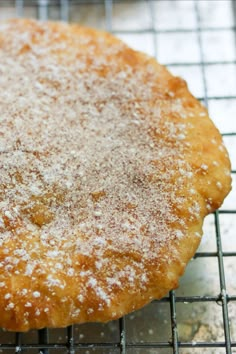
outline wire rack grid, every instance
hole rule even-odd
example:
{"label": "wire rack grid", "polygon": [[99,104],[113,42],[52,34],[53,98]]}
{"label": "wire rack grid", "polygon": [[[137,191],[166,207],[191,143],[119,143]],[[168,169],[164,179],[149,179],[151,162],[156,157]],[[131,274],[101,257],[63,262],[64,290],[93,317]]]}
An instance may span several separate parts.
{"label": "wire rack grid", "polygon": [[177,353],[187,354],[194,353],[236,353],[236,287],[234,283],[236,268],[236,224],[235,220],[236,158],[236,125],[233,119],[236,103],[236,2],[232,0],[190,0],[186,1],[148,0],[131,1],[99,0],[87,1],[77,0],[43,0],[33,1],[21,0],[9,1],[1,0],[0,5],[0,18],[17,17],[32,17],[44,20],[50,19],[77,22],[105,29],[115,34],[137,49],[143,50],[156,57],[173,72],[186,78],[192,91],[208,108],[222,132],[223,138],[231,156],[232,166],[233,190],[221,209],[208,217],[204,227],[205,234],[202,245],[189,265],[178,290],[170,292],[168,296],[159,301],[155,301],[142,310],[107,324],[91,324],[72,326],[65,329],[44,329],[23,334],[0,331],[0,353],[9,353],[74,354],[79,353],[88,354],[92,353],[103,354],[111,353],[134,354]]}

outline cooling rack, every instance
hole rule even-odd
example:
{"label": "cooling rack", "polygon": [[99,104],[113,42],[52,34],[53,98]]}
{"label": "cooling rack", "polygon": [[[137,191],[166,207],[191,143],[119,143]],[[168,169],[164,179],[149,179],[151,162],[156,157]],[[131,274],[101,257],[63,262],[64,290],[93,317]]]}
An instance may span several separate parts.
{"label": "cooling rack", "polygon": [[135,48],[145,51],[169,67],[172,72],[187,79],[191,90],[208,108],[213,119],[220,129],[231,157],[232,165],[233,190],[220,210],[209,216],[205,221],[203,242],[194,258],[190,263],[178,289],[159,301],[154,301],[144,309],[107,324],[90,324],[73,326],[63,329],[45,329],[22,334],[0,331],[0,353],[63,354],[89,353],[106,354],[111,353],[134,354],[177,353],[187,354],[198,353],[236,353],[236,286],[235,282],[236,264],[236,141],[236,2],[232,0],[177,0],[173,1],[161,0],[118,1],[106,0],[101,1],[51,0],[28,1],[24,0],[0,0],[0,18],[17,17],[32,17],[44,20],[50,19],[82,23],[107,30],[114,33]]}

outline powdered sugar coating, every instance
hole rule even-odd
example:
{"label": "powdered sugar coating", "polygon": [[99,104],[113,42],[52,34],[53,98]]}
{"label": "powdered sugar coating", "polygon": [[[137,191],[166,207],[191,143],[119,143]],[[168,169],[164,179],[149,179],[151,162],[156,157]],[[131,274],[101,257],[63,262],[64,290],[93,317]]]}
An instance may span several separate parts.
{"label": "powdered sugar coating", "polygon": [[[135,294],[137,286],[151,299],[155,295],[149,295],[147,288],[154,279],[150,271],[150,263],[157,267],[159,259],[164,264],[170,264],[180,256],[174,248],[171,260],[162,251],[172,243],[178,244],[188,234],[190,225],[201,224],[202,217],[208,212],[200,196],[194,193],[196,170],[205,175],[209,173],[208,163],[204,159],[196,169],[188,158],[188,135],[192,128],[193,112],[173,89],[182,85],[181,81],[176,83],[167,71],[158,72],[152,64],[145,64],[145,71],[136,67],[134,52],[130,52],[131,59],[122,58],[126,46],[117,40],[111,47],[105,35],[100,35],[94,44],[91,32],[71,37],[68,25],[53,26],[32,22],[24,28],[18,21],[18,29],[10,23],[0,27],[0,39],[7,30],[8,36],[2,40],[0,52],[0,98],[1,114],[0,137],[0,177],[1,197],[0,204],[2,221],[0,242],[3,258],[0,282],[10,273],[20,277],[28,284],[28,293],[23,305],[28,309],[23,313],[24,321],[23,329],[31,326],[29,318],[32,306],[36,317],[49,313],[42,322],[53,326],[58,324],[52,315],[53,298],[58,296],[60,302],[70,307],[69,313],[70,321],[80,321],[93,319],[92,314],[100,312],[109,307],[123,291]],[[7,312],[15,307],[12,299],[5,294]],[[205,109],[195,102],[200,117],[205,117]],[[122,314],[122,307],[112,311],[111,318]],[[13,290],[13,297],[22,294],[22,290]],[[71,279],[76,279],[76,291],[71,284]],[[207,204],[212,209],[213,202],[207,197]],[[199,237],[195,232],[192,236],[197,244]],[[33,326],[37,326],[37,320],[32,319]],[[64,30],[69,32],[63,40]],[[102,314],[96,318],[104,319]],[[82,306],[86,298],[87,305]]]}

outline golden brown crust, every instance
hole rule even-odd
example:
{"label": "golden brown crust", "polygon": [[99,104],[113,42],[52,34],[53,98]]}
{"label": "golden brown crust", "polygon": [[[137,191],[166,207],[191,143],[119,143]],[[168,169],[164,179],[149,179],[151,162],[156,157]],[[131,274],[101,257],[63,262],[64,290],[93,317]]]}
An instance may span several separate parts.
{"label": "golden brown crust", "polygon": [[131,49],[110,34],[83,27],[58,23],[42,23],[31,20],[12,20],[0,25],[0,103],[1,113],[0,136],[0,231],[0,326],[10,330],[25,331],[31,328],[60,327],[87,321],[106,321],[117,318],[144,305],[152,300],[164,296],[169,290],[178,286],[178,280],[197,248],[201,239],[203,218],[209,213],[219,207],[231,188],[230,163],[219,132],[209,118],[206,109],[190,94],[184,81],[172,75],[152,58]]}

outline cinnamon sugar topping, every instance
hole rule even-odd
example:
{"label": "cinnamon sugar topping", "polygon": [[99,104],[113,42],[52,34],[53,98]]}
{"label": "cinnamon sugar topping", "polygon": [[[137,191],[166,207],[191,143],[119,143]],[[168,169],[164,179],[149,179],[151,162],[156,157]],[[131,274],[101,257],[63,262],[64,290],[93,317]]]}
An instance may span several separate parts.
{"label": "cinnamon sugar topping", "polygon": [[[122,288],[125,279],[134,288],[137,274],[142,274],[139,281],[144,288],[149,276],[145,272],[145,262],[156,259],[161,248],[172,240],[178,242],[186,234],[186,220],[180,216],[181,208],[188,198],[187,217],[200,218],[201,210],[197,197],[193,203],[195,188],[192,182],[194,171],[185,158],[188,131],[192,127],[188,124],[190,113],[178,96],[166,87],[161,88],[157,74],[150,64],[145,72],[134,68],[128,63],[121,66],[117,58],[122,56],[123,44],[118,41],[111,47],[106,46],[106,52],[97,50],[104,45],[102,37],[96,44],[88,45],[84,52],[84,45],[91,40],[83,36],[72,39],[73,52],[67,51],[68,58],[61,59],[64,48],[68,45],[69,37],[57,42],[57,34],[49,25],[36,23],[37,33],[15,29],[7,23],[0,27],[1,46],[0,51],[0,169],[0,184],[1,194],[0,207],[1,249],[9,250],[9,259],[2,264],[5,273],[18,269],[23,276],[34,277],[36,273],[44,279],[44,286],[52,292],[67,288],[66,279],[74,276],[80,266],[80,276],[87,286],[77,294],[78,304],[83,302],[88,289],[94,289],[94,295],[100,300],[100,308],[110,305],[113,287]],[[136,254],[122,270],[115,265],[107,263],[110,252],[117,255]],[[41,291],[35,288],[31,300],[41,299]],[[14,307],[12,302],[6,305],[8,310]],[[207,172],[209,167],[201,165],[202,169]],[[108,274],[104,280],[98,274]],[[92,306],[88,311],[88,316],[93,311]],[[8,36],[4,38],[4,31],[8,31]],[[185,188],[185,196],[179,192]],[[12,239],[16,248],[12,251]],[[84,265],[89,260],[90,268]],[[147,80],[148,74],[154,80]],[[37,309],[37,317],[42,309]],[[44,313],[50,310],[45,306]],[[30,307],[28,300],[25,307]]]}
{"label": "cinnamon sugar topping", "polygon": [[[1,184],[4,188],[5,198],[1,205],[11,227],[17,223],[17,231],[28,229],[30,239],[38,234],[42,243],[49,246],[48,257],[59,259],[64,256],[64,252],[72,247],[76,241],[78,253],[89,254],[97,244],[100,251],[107,240],[113,248],[125,249],[130,242],[135,249],[146,243],[147,251],[151,251],[147,235],[151,237],[156,246],[168,237],[175,237],[166,224],[179,221],[172,211],[171,205],[176,197],[174,192],[171,196],[166,188],[173,174],[171,167],[174,158],[180,166],[180,174],[190,173],[189,168],[181,159],[182,149],[183,124],[175,124],[164,122],[162,126],[170,140],[179,140],[168,148],[165,141],[150,137],[149,121],[145,120],[158,106],[159,114],[155,118],[162,122],[167,114],[172,112],[172,107],[161,112],[157,102],[152,102],[151,85],[143,86],[144,74],[137,72],[134,77],[127,66],[126,71],[118,72],[114,61],[107,64],[109,71],[106,77],[102,77],[93,69],[100,65],[101,58],[96,58],[89,72],[85,71],[87,58],[93,56],[93,48],[84,56],[77,55],[77,61],[68,67],[51,54],[58,49],[58,43],[49,49],[47,43],[50,30],[42,26],[46,32],[40,39],[40,44],[34,44],[28,33],[21,33],[4,46],[1,52],[1,69],[4,74],[0,76],[1,94],[1,137],[0,141],[1,159]],[[158,163],[162,169],[160,182],[150,184],[153,175],[161,174],[154,165],[158,155]],[[79,235],[82,231],[91,239],[88,246]],[[165,216],[167,223],[155,222],[159,215]],[[156,135],[163,134],[157,124]],[[97,243],[97,233],[101,235],[101,242]],[[54,238],[53,251],[50,251],[50,245]],[[177,102],[173,100],[173,109],[177,108]],[[175,187],[177,191],[181,187],[181,183]],[[57,247],[64,248],[62,253]],[[127,239],[127,232],[131,233]],[[151,101],[155,106],[150,106]]]}

